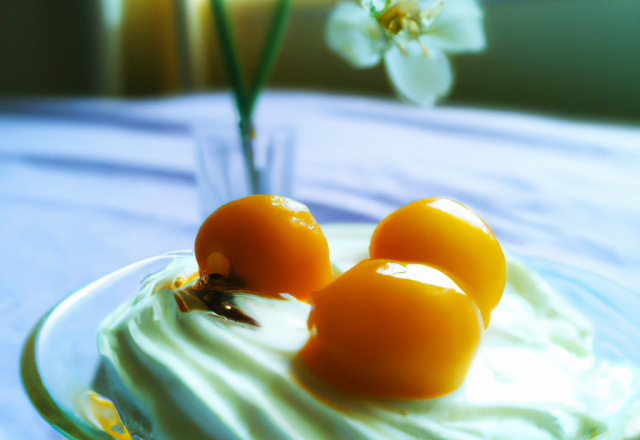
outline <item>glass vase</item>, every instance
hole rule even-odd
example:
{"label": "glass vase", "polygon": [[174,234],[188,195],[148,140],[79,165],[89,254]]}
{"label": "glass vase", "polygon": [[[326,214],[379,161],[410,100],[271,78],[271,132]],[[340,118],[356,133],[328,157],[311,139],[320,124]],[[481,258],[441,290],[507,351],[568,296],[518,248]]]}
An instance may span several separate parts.
{"label": "glass vase", "polygon": [[239,130],[236,125],[222,126],[209,123],[198,123],[193,127],[196,144],[196,178],[201,214],[203,220],[221,206],[233,200],[253,194],[273,194],[288,197],[292,196],[293,167],[295,138],[293,129],[289,127],[259,127],[253,140],[254,163],[257,174],[257,191],[253,190],[247,161],[243,149]]}

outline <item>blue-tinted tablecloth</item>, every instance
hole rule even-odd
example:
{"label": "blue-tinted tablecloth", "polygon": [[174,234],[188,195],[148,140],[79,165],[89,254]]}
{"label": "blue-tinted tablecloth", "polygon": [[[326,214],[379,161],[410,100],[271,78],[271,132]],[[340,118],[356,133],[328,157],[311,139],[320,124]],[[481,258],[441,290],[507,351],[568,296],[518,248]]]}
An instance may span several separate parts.
{"label": "blue-tinted tablecloth", "polygon": [[[478,212],[491,226],[504,247],[511,253],[547,258],[588,270],[640,292],[640,127],[568,121],[539,116],[477,109],[442,107],[425,111],[391,101],[307,93],[274,92],[264,95],[257,110],[257,125],[285,125],[296,129],[295,197],[309,204],[319,221],[376,221],[409,201],[430,196],[453,197]],[[166,251],[191,248],[200,221],[195,184],[194,142],[189,127],[195,121],[207,120],[220,126],[235,124],[232,104],[228,95],[200,95],[156,100],[126,101],[106,100],[0,101],[0,440],[61,438],[33,411],[19,383],[18,362],[21,345],[36,320],[72,289],[129,263]]]}

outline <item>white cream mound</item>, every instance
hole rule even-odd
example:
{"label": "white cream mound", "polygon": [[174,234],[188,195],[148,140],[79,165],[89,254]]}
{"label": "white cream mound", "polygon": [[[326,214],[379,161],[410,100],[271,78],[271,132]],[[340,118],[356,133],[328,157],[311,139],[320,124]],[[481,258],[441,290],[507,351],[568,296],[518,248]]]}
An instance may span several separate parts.
{"label": "white cream mound", "polygon": [[[232,322],[199,311],[184,313],[178,310],[172,291],[162,286],[182,275],[190,275],[198,269],[194,258],[187,257],[176,260],[161,272],[145,278],[138,297],[121,307],[101,324],[98,335],[99,350],[119,376],[131,399],[151,425],[153,438],[157,440],[392,439],[497,440],[625,438],[640,400],[640,375],[633,366],[611,364],[593,357],[589,323],[532,273],[516,262],[509,262],[507,285],[503,298],[495,311],[465,383],[455,392],[442,398],[420,401],[373,400],[344,396],[313,379],[295,357],[309,336],[306,324],[309,306],[293,299],[275,300],[240,295],[235,303],[262,325],[258,328]],[[367,256],[368,239],[373,229],[368,226],[343,225],[323,228],[329,240],[333,261],[343,270]]]}

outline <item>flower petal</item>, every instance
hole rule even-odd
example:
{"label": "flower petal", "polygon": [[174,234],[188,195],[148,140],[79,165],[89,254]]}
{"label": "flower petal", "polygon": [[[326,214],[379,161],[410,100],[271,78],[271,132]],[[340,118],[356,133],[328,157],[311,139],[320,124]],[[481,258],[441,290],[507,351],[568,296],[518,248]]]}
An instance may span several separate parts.
{"label": "flower petal", "polygon": [[369,10],[373,9],[379,12],[386,8],[385,7],[389,6],[386,0],[360,0],[360,5],[365,9]]}
{"label": "flower petal", "polygon": [[332,12],[328,20],[325,37],[329,47],[348,61],[355,67],[360,68],[373,67],[379,63],[386,44],[386,40],[382,28],[370,13],[354,2],[341,2]]}
{"label": "flower petal", "polygon": [[446,94],[449,90],[453,81],[453,77],[449,61],[444,53],[436,49],[431,49],[426,56],[418,43],[414,42],[406,45],[404,53],[395,45],[385,53],[385,64],[388,75],[398,94],[410,101],[421,106],[432,106],[438,97]]}
{"label": "flower petal", "polygon": [[483,25],[483,12],[476,0],[445,0],[444,6],[441,12],[436,18],[428,34],[421,36],[420,40],[429,48],[437,48],[452,53],[480,51],[485,48],[486,42]]}

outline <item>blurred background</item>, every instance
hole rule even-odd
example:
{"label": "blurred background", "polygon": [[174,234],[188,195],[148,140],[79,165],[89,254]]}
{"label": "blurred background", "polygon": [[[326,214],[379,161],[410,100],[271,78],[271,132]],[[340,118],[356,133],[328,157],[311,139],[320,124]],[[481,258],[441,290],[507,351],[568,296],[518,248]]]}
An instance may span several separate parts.
{"label": "blurred background", "polygon": [[[106,95],[113,96],[158,96],[224,88],[224,76],[218,61],[208,0],[0,0],[0,95],[5,97]],[[565,116],[637,123],[640,119],[640,0],[483,0],[488,47],[484,53],[454,57],[457,80],[448,102],[461,105],[517,109]],[[324,40],[324,27],[333,0],[294,0],[294,7],[281,52],[269,83],[271,87],[321,90],[392,97],[392,92],[382,67],[361,71],[354,69],[327,49]],[[267,27],[271,5],[268,0],[230,0],[245,68],[250,72],[256,61],[253,56]]]}

